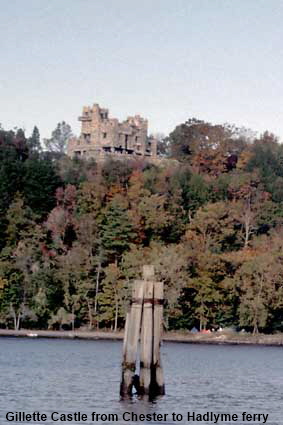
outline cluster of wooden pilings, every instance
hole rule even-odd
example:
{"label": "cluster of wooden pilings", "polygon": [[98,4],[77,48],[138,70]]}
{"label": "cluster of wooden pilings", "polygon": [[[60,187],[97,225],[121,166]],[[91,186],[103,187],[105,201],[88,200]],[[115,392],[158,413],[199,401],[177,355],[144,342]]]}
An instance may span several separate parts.
{"label": "cluster of wooden pilings", "polygon": [[[154,266],[143,266],[143,280],[138,280],[134,281],[131,307],[127,315],[126,320],[123,350],[122,375],[120,390],[120,395],[124,398],[132,395],[133,387],[134,386],[138,395],[148,395],[152,397],[165,394],[165,390],[163,372],[160,355],[160,347],[162,331],[163,313],[163,304],[164,300],[163,291],[163,282],[158,282],[154,281]],[[140,370],[139,377],[136,372],[138,353],[140,360]]]}

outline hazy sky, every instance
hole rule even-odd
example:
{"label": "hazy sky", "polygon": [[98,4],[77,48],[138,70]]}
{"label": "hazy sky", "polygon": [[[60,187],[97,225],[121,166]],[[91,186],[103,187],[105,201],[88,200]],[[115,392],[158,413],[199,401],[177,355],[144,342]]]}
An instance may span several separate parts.
{"label": "hazy sky", "polygon": [[23,126],[29,133],[34,125],[38,126],[42,136],[48,137],[58,121],[66,120],[78,134],[79,124],[77,120],[83,105],[99,104],[110,109],[110,116],[125,119],[127,115],[140,114],[148,118],[150,131],[167,133],[191,116],[217,123],[231,122],[261,131],[268,129],[283,138],[283,0],[51,0],[0,0],[0,122],[5,129]]}

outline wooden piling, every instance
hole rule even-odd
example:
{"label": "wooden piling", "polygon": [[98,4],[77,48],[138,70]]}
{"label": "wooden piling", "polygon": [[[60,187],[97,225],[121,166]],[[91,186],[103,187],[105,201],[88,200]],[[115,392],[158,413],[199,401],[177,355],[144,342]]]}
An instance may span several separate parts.
{"label": "wooden piling", "polygon": [[133,378],[135,373],[136,363],[136,358],[141,325],[142,306],[143,298],[143,281],[135,281],[133,288],[133,298],[130,312],[127,314],[126,325],[123,349],[122,378],[121,380],[120,393],[121,396],[130,395],[132,394]]}
{"label": "wooden piling", "polygon": [[[130,311],[127,313],[123,349],[122,377],[120,389],[120,395],[123,397],[131,396],[134,379],[135,377],[136,389],[139,395],[148,395],[152,397],[165,394],[163,372],[161,362],[160,351],[160,347],[162,331],[163,307],[163,282],[154,282],[154,267],[150,265],[143,266],[143,281],[134,281],[132,303]],[[135,374],[139,336],[140,334],[140,375],[139,379]]]}
{"label": "wooden piling", "polygon": [[140,390],[141,394],[149,394],[150,390],[151,378],[151,370],[153,351],[153,303],[152,305],[153,297],[153,281],[144,281],[144,299],[142,321],[141,337],[140,352]]}
{"label": "wooden piling", "polygon": [[161,395],[165,394],[165,389],[163,372],[162,363],[161,365],[160,347],[162,336],[163,310],[164,294],[163,296],[164,288],[163,282],[154,282],[153,311],[153,336],[154,334],[153,343],[153,358],[151,375],[151,392],[157,395]]}

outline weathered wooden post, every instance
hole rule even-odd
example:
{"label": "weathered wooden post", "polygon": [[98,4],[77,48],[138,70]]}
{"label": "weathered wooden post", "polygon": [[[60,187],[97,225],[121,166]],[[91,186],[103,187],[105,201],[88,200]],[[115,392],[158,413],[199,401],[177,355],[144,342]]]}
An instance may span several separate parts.
{"label": "weathered wooden post", "polygon": [[131,308],[130,312],[127,313],[124,338],[123,349],[122,377],[120,391],[121,396],[130,395],[132,394],[133,379],[135,372],[136,364],[136,360],[140,330],[141,325],[141,321],[143,297],[143,281],[135,281],[133,288],[133,295]]}
{"label": "weathered wooden post", "polygon": [[122,397],[128,396],[132,395],[133,380],[135,372],[138,349],[139,335],[141,331],[140,344],[140,374],[138,394],[145,394],[154,397],[165,393],[163,372],[161,362],[160,353],[163,313],[163,282],[154,282],[154,266],[143,266],[143,281],[134,281],[133,298],[130,312],[127,313],[123,350],[122,377],[120,391]]}
{"label": "weathered wooden post", "polygon": [[164,287],[163,282],[154,282],[154,293],[153,316],[154,332],[153,347],[153,356],[151,386],[152,384],[152,392],[157,395],[161,395],[165,394],[165,389],[163,372],[162,363],[161,365],[160,347],[162,335],[163,314],[164,292]]}
{"label": "weathered wooden post", "polygon": [[151,368],[153,360],[153,337],[154,339],[153,330],[153,281],[144,281],[144,299],[142,321],[141,337],[140,350],[140,390],[141,394],[149,394],[150,390],[151,380]]}

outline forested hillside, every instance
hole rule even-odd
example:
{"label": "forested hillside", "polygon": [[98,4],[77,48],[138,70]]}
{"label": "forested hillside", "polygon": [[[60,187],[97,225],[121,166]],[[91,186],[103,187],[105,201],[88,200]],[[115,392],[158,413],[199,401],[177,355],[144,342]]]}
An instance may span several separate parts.
{"label": "forested hillside", "polygon": [[158,166],[147,163],[143,160],[123,162],[110,160],[103,165],[65,157],[62,147],[52,150],[52,144],[45,143],[50,151],[42,150],[37,127],[30,138],[21,130],[11,131],[0,130],[0,327],[53,328],[122,328],[133,279],[140,277],[142,264],[154,264],[158,279],[164,280],[166,297],[165,324],[167,329],[215,328],[229,326],[244,327],[249,330],[270,332],[283,329],[283,148],[274,135],[266,133],[259,137],[246,130],[227,125],[214,125],[194,119],[180,125],[165,139],[158,144],[161,152],[171,158]]}

